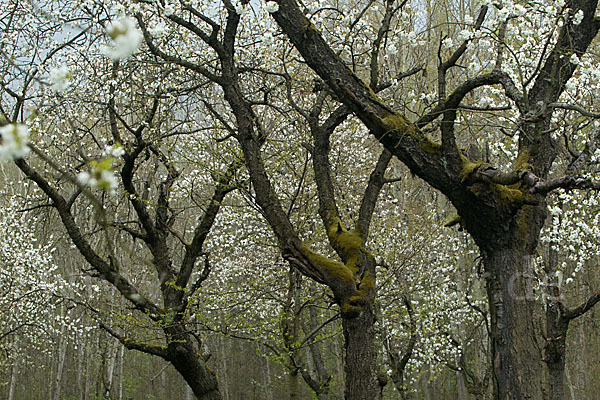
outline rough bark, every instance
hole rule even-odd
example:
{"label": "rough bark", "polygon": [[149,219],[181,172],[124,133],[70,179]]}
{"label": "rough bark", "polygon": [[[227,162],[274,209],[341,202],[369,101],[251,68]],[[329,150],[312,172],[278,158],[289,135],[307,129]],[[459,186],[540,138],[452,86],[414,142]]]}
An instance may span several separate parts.
{"label": "rough bark", "polygon": [[358,400],[375,399],[379,389],[376,378],[376,354],[374,340],[374,330],[373,326],[374,320],[374,316],[371,307],[365,307],[358,317],[351,319],[343,319],[342,323],[345,342],[345,378],[346,382],[345,389],[345,400]]}
{"label": "rough bark", "polygon": [[543,399],[544,372],[541,357],[541,346],[537,339],[540,333],[535,322],[535,317],[540,314],[536,307],[537,303],[533,294],[531,262],[531,255],[513,247],[512,249],[502,249],[486,254],[484,262],[488,274],[487,285],[492,327],[491,338],[494,358],[494,392],[499,399]]}
{"label": "rough bark", "polygon": [[221,395],[218,386],[216,375],[213,371],[208,368],[203,360],[200,360],[197,354],[188,341],[183,343],[174,343],[168,347],[168,359],[179,373],[181,374],[190,387],[197,399],[202,400],[221,400]]}
{"label": "rough bark", "polygon": [[185,380],[183,382],[183,400],[193,400],[193,393],[191,389]]}
{"label": "rough bark", "polygon": [[547,366],[549,377],[549,400],[564,400],[566,392],[565,387],[566,379],[565,370],[566,342],[568,326],[569,321],[561,317],[561,311],[558,304],[555,302],[547,305],[546,312],[546,337],[544,360]]}

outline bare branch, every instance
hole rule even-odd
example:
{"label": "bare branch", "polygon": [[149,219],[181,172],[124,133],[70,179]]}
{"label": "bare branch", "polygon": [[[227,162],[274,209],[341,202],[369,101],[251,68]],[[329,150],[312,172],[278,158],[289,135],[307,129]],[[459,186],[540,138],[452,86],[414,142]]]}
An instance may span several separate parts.
{"label": "bare branch", "polygon": [[160,357],[167,360],[167,354],[166,347],[164,346],[155,345],[141,342],[128,338],[119,334],[114,330],[102,322],[99,322],[100,327],[108,333],[119,341],[125,347],[130,350],[137,350],[142,352]]}
{"label": "bare branch", "polygon": [[547,106],[550,108],[558,108],[567,110],[576,111],[583,115],[587,117],[596,119],[600,118],[600,113],[594,112],[589,111],[578,105],[574,104],[565,103],[559,102],[554,102],[556,103],[551,103]]}
{"label": "bare branch", "polygon": [[584,302],[577,306],[568,309],[564,312],[563,317],[569,320],[572,320],[582,315],[592,309],[600,300],[600,290],[592,295]]}
{"label": "bare branch", "polygon": [[145,42],[151,53],[166,61],[171,62],[198,73],[212,81],[217,83],[221,82],[221,77],[211,72],[203,66],[189,62],[179,57],[167,54],[161,50],[155,45],[149,32],[140,14],[135,16],[143,34]]}

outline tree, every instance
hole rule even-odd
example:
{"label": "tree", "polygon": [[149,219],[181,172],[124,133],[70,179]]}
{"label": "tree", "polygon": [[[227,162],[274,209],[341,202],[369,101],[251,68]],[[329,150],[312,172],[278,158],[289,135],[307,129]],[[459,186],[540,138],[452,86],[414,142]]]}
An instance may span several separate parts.
{"label": "tree", "polygon": [[[548,37],[548,49],[539,56],[539,64],[527,70],[527,78],[515,85],[512,75],[503,70],[501,50],[492,70],[461,82],[451,93],[446,93],[446,76],[467,49],[468,39],[447,58],[442,59],[438,67],[438,103],[431,112],[413,122],[387,105],[341,60],[312,23],[293,0],[281,0],[272,15],[306,61],[327,84],[340,100],[354,112],[377,139],[416,174],[447,196],[457,210],[466,229],[480,248],[488,276],[488,298],[492,321],[492,358],[494,362],[494,391],[497,398],[518,399],[528,397],[538,399],[543,398],[542,363],[534,320],[535,302],[526,298],[529,283],[523,278],[531,274],[531,263],[547,213],[545,198],[551,191],[557,189],[594,188],[598,185],[588,179],[580,179],[574,176],[551,178],[550,171],[558,152],[556,141],[549,132],[553,125],[552,117],[560,107],[559,101],[576,69],[572,56],[583,57],[600,26],[595,16],[596,1],[569,1],[557,35]],[[512,170],[508,172],[495,168],[476,157],[469,159],[458,146],[455,130],[459,106],[467,94],[482,86],[500,84],[520,116],[516,126],[518,147]],[[499,34],[502,39],[508,23],[519,15],[506,5],[498,10],[501,14]],[[433,141],[422,129],[440,117],[440,142]],[[481,26],[488,11],[488,6],[483,6],[476,25]]]}
{"label": "tree", "polygon": [[[207,279],[210,263],[204,243],[226,194],[240,185],[268,222],[286,261],[311,280],[327,285],[340,312],[345,340],[346,398],[376,398],[385,379],[377,379],[376,293],[381,275],[372,249],[383,245],[372,224],[378,197],[385,185],[395,182],[386,170],[394,155],[427,184],[445,194],[460,215],[450,223],[466,229],[479,247],[487,281],[494,388],[496,398],[542,397],[542,357],[537,349],[540,303],[529,295],[539,233],[547,218],[546,198],[555,189],[597,189],[599,185],[589,176],[579,176],[594,162],[595,142],[585,152],[571,146],[571,137],[594,137],[590,122],[599,115],[588,109],[596,95],[590,82],[590,93],[580,93],[573,84],[580,74],[592,77],[589,49],[598,29],[594,1],[578,0],[543,7],[533,2],[485,5],[468,21],[463,2],[426,2],[433,9],[424,17],[417,12],[422,3],[388,0],[382,2],[305,2],[303,11],[293,0],[261,3],[224,1],[223,6],[202,2],[85,2],[79,9],[66,2],[45,9],[15,2],[5,13],[3,32],[18,34],[22,43],[3,43],[2,142],[0,157],[10,159],[41,188],[93,273],[113,285],[134,307],[132,314],[161,333],[148,340],[131,339],[145,330],[107,320],[102,326],[125,345],[170,360],[200,396],[219,398],[216,379],[206,366],[207,356],[198,354],[203,344],[189,313],[191,297]],[[311,161],[320,229],[304,230],[306,221],[293,218],[298,198],[288,188],[291,180],[276,171],[279,163],[301,166],[296,192],[304,191]],[[46,34],[39,38],[16,17],[30,14]],[[238,180],[241,158],[232,138],[240,145],[249,177]],[[367,150],[366,131],[386,149]],[[364,150],[343,152],[336,149],[351,144],[351,136]],[[339,157],[345,173],[333,175],[334,158]],[[63,25],[75,22],[72,34],[60,36]],[[509,173],[493,165],[513,164]],[[559,161],[578,167],[572,170],[561,168]],[[105,33],[111,38],[106,47],[100,43]],[[49,74],[53,88],[46,87],[45,74]],[[39,43],[47,44],[48,52],[39,52]],[[196,229],[189,230],[189,220],[197,221]],[[441,318],[442,325],[457,322]]]}
{"label": "tree", "polygon": [[[111,284],[132,305],[134,319],[145,319],[162,334],[138,340],[101,318],[100,325],[127,348],[144,352],[170,361],[186,380],[199,399],[220,399],[215,374],[206,365],[209,356],[202,352],[202,338],[186,327],[188,301],[210,272],[209,256],[203,252],[203,245],[225,196],[234,189],[238,162],[220,163],[217,156],[213,161],[212,174],[195,181],[205,188],[192,194],[200,199],[198,208],[188,214],[185,209],[178,210],[170,195],[185,166],[170,158],[165,149],[175,145],[176,139],[189,133],[187,117],[164,120],[170,112],[165,99],[166,89],[142,90],[139,97],[124,94],[145,86],[144,78],[127,80],[119,61],[109,62],[104,58],[97,58],[88,64],[73,62],[68,73],[59,68],[52,70],[51,79],[55,81],[52,88],[45,87],[40,75],[49,70],[57,54],[76,44],[91,52],[100,50],[86,41],[87,29],[54,45],[53,36],[67,19],[76,16],[89,23],[88,31],[94,29],[93,17],[102,14],[102,9],[80,11],[62,3],[58,5],[59,24],[54,25],[44,11],[31,14],[38,27],[49,26],[37,40],[50,42],[49,53],[40,54],[35,43],[27,44],[34,49],[13,47],[2,55],[5,76],[15,78],[10,86],[3,83],[3,149],[25,176],[36,184],[44,195],[44,199],[57,213],[67,234],[88,264],[84,271]],[[155,282],[150,285],[135,284],[128,263],[143,271],[153,270]],[[56,145],[43,150],[31,143],[27,148],[27,130],[39,144],[52,140]],[[15,18],[26,12],[31,4],[15,5],[6,13]],[[89,92],[55,93],[75,84],[85,84]],[[5,27],[25,36],[37,34],[15,23]],[[95,103],[100,99],[90,93],[100,93],[102,88],[108,88],[100,107]],[[82,52],[66,52],[63,57],[77,61]],[[88,67],[102,72],[98,78],[83,73]],[[31,150],[41,162],[22,158]],[[166,78],[171,73],[158,67],[154,72]],[[191,232],[184,221],[191,216],[195,222]],[[25,112],[29,106],[48,117],[41,120],[38,113]],[[112,168],[119,168],[120,190],[113,173]],[[84,150],[72,150],[79,143]],[[95,212],[86,215],[89,206]],[[122,325],[125,331],[136,330]],[[71,136],[62,136],[62,132],[69,132]]]}
{"label": "tree", "polygon": [[[256,104],[247,96],[241,75],[242,68],[235,58],[235,45],[240,25],[240,12],[231,2],[225,1],[224,27],[189,4],[182,5],[183,10],[209,26],[210,32],[206,32],[193,23],[179,16],[176,12],[165,14],[167,19],[181,27],[190,31],[216,54],[218,62],[214,67],[217,72],[209,70],[204,66],[165,52],[156,43],[140,13],[137,18],[149,50],[156,56],[187,68],[220,87],[235,119],[236,127],[232,134],[240,144],[253,187],[256,202],[260,207],[276,238],[283,257],[305,275],[320,283],[325,284],[332,290],[335,302],[339,305],[343,323],[346,357],[345,361],[346,383],[345,396],[350,399],[373,398],[379,391],[376,378],[376,360],[374,323],[375,273],[375,260],[365,247],[368,236],[371,219],[378,195],[386,181],[384,174],[392,155],[387,151],[383,151],[372,173],[361,201],[360,210],[353,229],[346,228],[339,213],[333,190],[329,158],[329,143],[331,134],[347,117],[349,113],[345,107],[335,109],[326,116],[322,116],[324,104],[328,97],[326,93],[319,95],[308,112],[293,103],[292,107],[306,119],[313,139],[311,150],[319,202],[319,214],[330,244],[342,261],[336,261],[318,254],[306,246],[294,228],[277,195],[265,168],[260,149],[268,134],[262,125],[254,108]],[[275,74],[283,77],[289,87],[289,75],[280,72]],[[222,38],[218,33],[223,30]],[[261,69],[248,68],[252,71]]]}

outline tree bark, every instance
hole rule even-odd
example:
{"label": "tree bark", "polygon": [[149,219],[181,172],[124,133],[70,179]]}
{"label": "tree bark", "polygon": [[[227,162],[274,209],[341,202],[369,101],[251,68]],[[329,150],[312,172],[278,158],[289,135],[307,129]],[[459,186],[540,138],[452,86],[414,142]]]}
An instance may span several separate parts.
{"label": "tree bark", "polygon": [[299,379],[298,372],[296,371],[290,371],[288,375],[288,381],[289,399],[292,400],[297,400],[299,397]]}
{"label": "tree bark", "polygon": [[184,379],[183,381],[183,400],[193,400],[193,393],[190,387]]}
{"label": "tree bark", "polygon": [[565,387],[566,378],[565,373],[566,339],[569,321],[562,318],[558,303],[553,303],[547,305],[546,314],[546,328],[547,334],[544,359],[546,363],[549,375],[549,400],[564,400],[566,392]]}
{"label": "tree bark", "polygon": [[[220,350],[220,355],[221,379],[220,384],[224,400],[230,400],[229,389],[229,377],[227,361],[227,355],[230,354],[230,343],[225,341],[229,341],[223,335],[219,335],[218,341]],[[221,317],[221,324],[225,324],[223,317]]]}
{"label": "tree bark", "polygon": [[107,345],[107,355],[108,359],[105,374],[106,372],[106,376],[104,392],[104,396],[107,400],[112,398],[113,386],[115,374],[115,370],[117,361],[118,350],[117,343],[114,343],[114,348],[110,346],[110,341]]}
{"label": "tree bark", "polygon": [[125,347],[123,346],[119,343],[119,347],[118,368],[118,378],[119,382],[118,389],[118,394],[117,399],[119,400],[123,400],[123,381],[124,357],[124,353]]}
{"label": "tree bark", "polygon": [[181,374],[188,384],[196,397],[200,400],[221,400],[222,398],[219,390],[215,373],[206,367],[205,363],[200,361],[192,346],[187,342],[181,343],[173,343],[168,346],[169,359],[177,371]]}
{"label": "tree bark", "polygon": [[544,371],[541,356],[541,347],[537,340],[539,333],[535,321],[539,312],[533,291],[532,282],[531,255],[519,248],[514,247],[485,252],[484,261],[487,275],[487,288],[491,320],[491,335],[494,381],[494,392],[497,399],[521,400],[526,399],[542,400],[543,396]]}
{"label": "tree bark", "polygon": [[17,357],[14,361],[11,367],[11,376],[7,400],[14,400],[15,396],[16,380],[17,382],[18,372],[18,366],[19,358]]}
{"label": "tree bark", "polygon": [[67,342],[66,338],[64,334],[65,328],[63,324],[61,327],[57,351],[57,370],[55,380],[54,390],[52,400],[59,400],[61,396],[61,384],[65,361],[66,355],[67,346]]}
{"label": "tree bark", "polygon": [[345,400],[362,400],[375,399],[379,390],[376,378],[377,373],[376,368],[375,334],[373,326],[374,320],[374,315],[372,311],[372,307],[368,306],[362,311],[358,317],[351,319],[343,319],[342,323],[345,342]]}

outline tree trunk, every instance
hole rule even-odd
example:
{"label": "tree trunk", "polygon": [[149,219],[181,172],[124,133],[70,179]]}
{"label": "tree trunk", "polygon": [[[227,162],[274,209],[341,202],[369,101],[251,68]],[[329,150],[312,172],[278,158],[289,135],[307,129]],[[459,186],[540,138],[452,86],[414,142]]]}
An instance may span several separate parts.
{"label": "tree trunk", "polygon": [[90,359],[92,355],[91,347],[92,347],[94,343],[93,338],[85,339],[85,348],[84,353],[85,357],[83,375],[84,373],[83,379],[84,379],[82,392],[80,399],[83,400],[89,400],[90,386],[91,380],[89,375],[90,365]]}
{"label": "tree trunk", "polygon": [[[218,342],[219,342],[220,352],[221,360],[220,358],[221,374],[220,385],[223,393],[223,397],[225,400],[229,400],[229,378],[227,362],[227,355],[230,354],[230,344],[226,340],[223,335],[219,335]],[[221,323],[224,323],[222,319]]]}
{"label": "tree trunk", "polygon": [[500,400],[522,400],[526,399],[541,400],[543,396],[544,371],[541,356],[540,345],[537,340],[538,334],[536,323],[536,303],[532,283],[533,274],[531,261],[532,256],[517,246],[485,252],[484,259],[487,275],[487,288],[491,320],[491,341],[495,397]]}
{"label": "tree trunk", "polygon": [[[345,356],[343,347],[342,338],[340,337],[336,343],[335,348],[331,351],[337,356],[335,357],[336,363],[336,375],[340,381],[339,385],[343,389],[346,385],[346,378],[344,374]],[[337,397],[341,397],[342,393],[338,393],[341,395]]]}
{"label": "tree trunk", "polygon": [[349,319],[343,319],[343,332],[345,340],[345,351],[346,355],[345,366],[345,400],[367,400],[376,399],[379,389],[376,378],[376,365],[375,334],[373,326],[374,320],[372,304],[364,309],[357,318]]}
{"label": "tree trunk", "polygon": [[298,371],[290,371],[288,375],[288,381],[289,399],[291,400],[295,400],[299,399],[299,390],[298,379],[299,381]]}
{"label": "tree trunk", "polygon": [[422,374],[421,381],[424,398],[426,400],[432,400],[431,394],[429,388],[429,381],[430,377],[429,366],[423,375]]}
{"label": "tree trunk", "polygon": [[193,393],[191,389],[185,380],[183,380],[183,389],[184,395],[183,400],[193,400]]}
{"label": "tree trunk", "polygon": [[115,368],[117,360],[118,348],[116,342],[113,349],[108,343],[107,350],[107,354],[108,360],[106,370],[106,375],[104,392],[104,396],[107,400],[112,398],[111,394],[113,390],[113,385],[115,372]]}
{"label": "tree trunk", "polygon": [[117,399],[119,400],[123,400],[123,384],[124,354],[125,347],[119,343],[118,345],[119,347],[118,368],[118,380],[119,378],[118,394]]}
{"label": "tree trunk", "polygon": [[[178,331],[175,336],[171,335],[171,340],[167,349],[167,358],[186,381],[192,390],[195,396],[200,400],[221,400],[222,398],[218,388],[217,378],[215,373],[207,367],[205,361],[201,359],[191,342],[191,340],[187,334]],[[181,327],[174,327],[173,329],[181,330]]]}
{"label": "tree trunk", "polygon": [[[266,368],[263,370],[264,374],[265,398],[265,400],[272,400],[273,398],[272,387],[273,389],[272,381],[272,377],[270,363],[267,359],[266,361]],[[258,348],[257,351],[259,350]]]}
{"label": "tree trunk", "polygon": [[[325,366],[318,343],[312,342],[306,350],[307,368],[302,374],[306,382],[313,391],[316,398],[320,400],[329,398],[329,388],[331,377]],[[309,322],[308,331],[312,332],[318,328],[318,319],[316,307],[309,307]],[[310,377],[312,376],[316,377],[313,379]],[[311,379],[313,384],[311,385]]]}
{"label": "tree trunk", "polygon": [[64,324],[61,327],[58,345],[57,353],[57,370],[55,380],[54,390],[52,400],[59,400],[61,397],[61,384],[65,361],[67,348],[67,342],[66,337],[64,333],[65,329]]}
{"label": "tree trunk", "polygon": [[14,400],[15,396],[16,381],[18,376],[18,363],[19,359],[20,358],[16,357],[12,365],[11,370],[11,376],[9,388],[8,396],[7,400]]}
{"label": "tree trunk", "polygon": [[568,319],[563,318],[560,300],[560,291],[559,282],[555,272],[558,270],[558,255],[555,249],[558,244],[554,242],[549,244],[548,254],[548,258],[545,263],[545,269],[548,280],[546,287],[546,342],[544,348],[544,360],[546,364],[549,375],[549,400],[565,400],[565,367],[566,345],[566,336],[569,323]]}
{"label": "tree trunk", "polygon": [[566,338],[568,327],[568,320],[562,318],[558,303],[554,302],[547,306],[546,312],[547,332],[544,360],[546,363],[549,375],[549,400],[564,400],[566,392],[565,389],[565,366],[566,344]]}
{"label": "tree trunk", "polygon": [[455,373],[457,384],[457,400],[468,400],[469,396],[468,391],[465,384],[463,375],[460,371]]}

